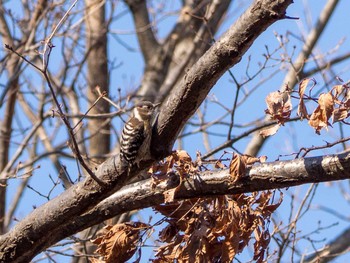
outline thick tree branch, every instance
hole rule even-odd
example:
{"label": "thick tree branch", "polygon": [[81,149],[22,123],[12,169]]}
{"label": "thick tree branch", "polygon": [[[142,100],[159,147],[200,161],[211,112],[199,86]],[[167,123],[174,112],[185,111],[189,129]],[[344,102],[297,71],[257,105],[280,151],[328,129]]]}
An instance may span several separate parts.
{"label": "thick tree branch", "polygon": [[182,35],[182,30],[191,29],[195,26],[188,24],[195,19],[191,16],[195,15],[196,25],[200,20],[201,24],[194,35],[192,31],[186,34],[186,37],[181,37],[175,48],[171,64],[169,65],[170,69],[170,74],[167,74],[162,84],[159,88],[159,93],[160,95],[157,99],[162,102],[164,99],[176,85],[176,84],[180,82],[186,71],[186,67],[192,66],[198,59],[201,56],[208,50],[213,41],[213,37],[217,31],[221,21],[229,7],[231,1],[229,0],[213,1],[208,5],[206,14],[201,18],[203,19],[198,18],[199,14],[189,14],[188,11],[183,11],[182,16],[183,18],[179,20],[177,27],[174,27],[173,34],[178,35]]}
{"label": "thick tree branch", "polygon": [[[307,158],[288,161],[281,161],[255,165],[249,169],[244,177],[233,184],[232,179],[228,169],[217,171],[206,171],[193,178],[186,179],[177,192],[175,196],[177,200],[231,194],[235,194],[282,188],[310,183],[350,179],[350,153],[345,154]],[[125,212],[157,205],[164,203],[164,192],[169,189],[176,187],[180,181],[174,174],[167,180],[155,186],[152,179],[147,180],[130,185],[123,188],[69,224],[68,229],[66,226],[56,233],[58,235],[55,239],[60,240],[67,236],[67,234],[71,235],[103,221]]]}
{"label": "thick tree branch", "polygon": [[222,18],[228,9],[231,0],[205,1],[186,1],[183,6],[176,24],[172,30],[168,35],[164,42],[146,63],[146,67],[141,87],[138,91],[137,95],[153,101],[162,102],[172,88],[176,87],[176,83],[180,82],[185,73],[185,68],[193,65],[205,52],[211,45],[213,36],[216,32]]}
{"label": "thick tree branch", "polygon": [[[0,261],[7,262],[27,262],[48,245],[55,243],[59,240],[54,239],[54,232],[57,232],[59,226],[62,227],[69,225],[69,222],[78,215],[89,209],[121,187],[127,178],[127,167],[120,167],[119,158],[115,157],[108,160],[96,171],[96,175],[106,184],[102,187],[89,177],[84,181],[69,188],[61,195],[35,210],[29,215],[15,226],[11,231],[0,238]],[[134,175],[136,171],[131,171],[130,175]],[[50,231],[50,235],[46,234]]]}

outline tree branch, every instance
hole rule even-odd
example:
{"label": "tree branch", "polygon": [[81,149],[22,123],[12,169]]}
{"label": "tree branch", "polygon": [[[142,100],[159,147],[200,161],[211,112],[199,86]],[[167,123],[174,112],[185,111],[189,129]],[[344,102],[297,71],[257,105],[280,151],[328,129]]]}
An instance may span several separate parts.
{"label": "tree branch", "polygon": [[141,88],[138,90],[137,95],[153,101],[162,102],[172,88],[176,87],[176,83],[180,81],[185,73],[187,67],[192,66],[205,51],[210,47],[212,40],[212,36],[216,31],[220,23],[220,20],[226,12],[231,1],[229,0],[207,1],[200,1],[187,1],[183,6],[176,24],[168,35],[163,44],[157,49],[157,53],[153,53],[151,59],[146,61],[146,68],[142,82]]}
{"label": "tree branch", "polygon": [[335,238],[332,242],[327,245],[322,249],[312,254],[305,259],[300,261],[300,262],[307,263],[324,263],[332,261],[335,258],[346,251],[349,247],[350,232],[350,228],[347,228],[345,231]]}
{"label": "tree branch", "polygon": [[130,9],[133,16],[134,21],[138,39],[141,50],[146,64],[153,57],[157,50],[160,46],[156,39],[152,29],[152,25],[148,13],[147,4],[145,0],[125,0]]}
{"label": "tree branch", "polygon": [[[350,177],[350,153],[338,155],[314,157],[289,161],[281,161],[261,164],[253,166],[247,171],[246,176],[242,178],[233,184],[229,169],[214,171],[206,171],[193,178],[186,179],[176,192],[176,200],[232,194],[237,194],[258,191],[281,188],[310,183],[349,179]],[[60,227],[60,231],[55,231],[54,235],[56,240],[60,240],[68,236],[125,212],[154,206],[164,203],[164,192],[177,186],[180,180],[174,174],[167,180],[155,185],[152,179],[139,182],[124,187],[120,190],[94,207],[94,208],[72,221],[68,226]]]}

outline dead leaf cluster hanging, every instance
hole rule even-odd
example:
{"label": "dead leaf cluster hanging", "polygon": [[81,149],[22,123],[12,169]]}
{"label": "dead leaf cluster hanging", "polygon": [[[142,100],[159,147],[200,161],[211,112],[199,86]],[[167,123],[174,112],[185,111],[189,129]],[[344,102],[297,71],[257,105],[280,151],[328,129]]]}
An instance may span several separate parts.
{"label": "dead leaf cluster hanging", "polygon": [[167,226],[159,233],[159,240],[167,244],[160,247],[156,250],[156,258],[152,261],[156,263],[165,262],[231,262],[237,254],[243,251],[250,241],[254,240],[254,259],[257,262],[263,262],[266,255],[266,250],[270,241],[270,234],[266,225],[271,215],[282,202],[282,195],[277,203],[271,204],[273,193],[269,191],[257,193],[223,196],[217,198],[195,199],[169,204],[157,206],[155,209],[166,217]]}
{"label": "dead leaf cluster hanging", "polygon": [[277,132],[281,125],[284,125],[285,122],[289,120],[291,113],[292,108],[291,99],[289,94],[287,91],[283,92],[276,91],[269,94],[266,98],[267,109],[265,111],[266,114],[270,115],[272,120],[276,120],[277,122],[278,123],[268,128],[261,131],[260,134],[261,136],[265,137],[273,135]]}
{"label": "dead leaf cluster hanging", "polygon": [[132,223],[125,223],[119,224],[112,226],[106,226],[104,229],[104,234],[97,238],[91,241],[98,246],[96,252],[103,257],[103,261],[96,259],[89,259],[93,263],[105,263],[124,262],[131,258],[139,248],[140,235],[145,229],[149,228],[149,225],[139,222]]}
{"label": "dead leaf cluster hanging", "polygon": [[269,94],[266,98],[267,110],[266,108],[265,112],[270,115],[272,119],[278,121],[276,122],[282,125],[286,122],[285,121],[289,120],[292,108],[291,100],[290,96],[288,92],[281,92],[277,91]]}
{"label": "dead leaf cluster hanging", "polygon": [[187,152],[183,150],[172,151],[172,154],[168,156],[165,160],[155,164],[150,168],[149,173],[153,175],[158,175],[152,179],[156,180],[159,178],[164,179],[165,175],[172,173],[176,173],[183,178],[187,177],[191,174],[196,174],[198,171],[198,167],[193,163],[191,158]]}
{"label": "dead leaf cluster hanging", "polygon": [[[350,107],[350,89],[348,84],[334,86],[329,92],[320,94],[317,99],[311,97],[306,95],[305,92],[311,81],[312,83],[310,93],[316,83],[313,79],[308,78],[300,82],[298,92],[299,100],[297,114],[301,119],[308,119],[308,124],[313,128],[318,135],[323,128],[327,129],[330,125],[330,118],[333,119],[332,123],[343,121],[349,117]],[[260,132],[260,135],[264,137],[274,135],[283,124],[290,119],[291,111],[292,108],[291,99],[288,91],[282,92],[277,91],[269,94],[266,98],[267,110],[264,111],[271,116],[271,119],[276,120],[276,124]],[[309,116],[305,101],[317,101],[317,107]]]}
{"label": "dead leaf cluster hanging", "polygon": [[309,125],[314,128],[316,133],[320,135],[320,131],[323,127],[327,129],[330,124],[329,125],[329,120],[331,117],[333,113],[334,109],[334,104],[335,100],[334,96],[330,93],[325,93],[320,95],[318,99],[318,105],[317,107],[311,115],[309,121]]}

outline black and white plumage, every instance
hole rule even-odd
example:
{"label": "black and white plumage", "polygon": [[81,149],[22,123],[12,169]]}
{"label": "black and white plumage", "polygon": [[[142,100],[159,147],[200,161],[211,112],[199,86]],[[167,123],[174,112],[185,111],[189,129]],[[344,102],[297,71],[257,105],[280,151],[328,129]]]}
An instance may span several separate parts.
{"label": "black and white plumage", "polygon": [[152,121],[155,113],[155,109],[159,104],[154,104],[148,101],[142,101],[137,103],[133,111],[133,115],[129,121],[125,125],[122,132],[120,146],[120,150],[121,156],[128,164],[130,166],[135,163],[139,166],[140,161],[150,158],[150,146],[152,134]]}

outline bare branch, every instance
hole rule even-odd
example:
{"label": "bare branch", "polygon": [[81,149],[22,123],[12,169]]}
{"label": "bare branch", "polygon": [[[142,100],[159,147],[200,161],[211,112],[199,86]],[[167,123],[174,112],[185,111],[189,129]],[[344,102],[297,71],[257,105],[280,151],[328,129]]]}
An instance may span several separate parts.
{"label": "bare branch", "polygon": [[[175,196],[176,200],[222,195],[243,193],[294,186],[309,183],[350,179],[350,153],[346,154],[314,157],[289,161],[282,161],[267,163],[256,165],[247,170],[246,176],[240,179],[233,184],[231,176],[228,169],[216,171],[206,171],[193,178],[186,179],[178,189]],[[177,187],[179,182],[178,178],[175,175],[167,180],[155,185],[152,179],[136,183],[125,187],[100,203],[87,212],[66,224],[59,224],[57,231],[51,231],[50,238],[46,237],[46,241],[51,243],[55,240],[60,240],[79,231],[81,231],[91,226],[125,212],[157,205],[164,203],[164,192],[169,189]],[[18,228],[14,231],[23,231]]]}
{"label": "bare branch", "polygon": [[322,249],[317,251],[314,253],[301,260],[300,262],[307,263],[324,263],[332,261],[333,259],[346,252],[349,248],[350,232],[350,228],[347,228],[345,231],[338,236],[331,242]]}
{"label": "bare branch", "polygon": [[125,0],[130,9],[132,13],[139,42],[140,47],[146,63],[151,60],[151,58],[155,56],[156,51],[160,46],[156,39],[156,38],[153,32],[151,21],[150,22],[147,6],[146,0]]}

